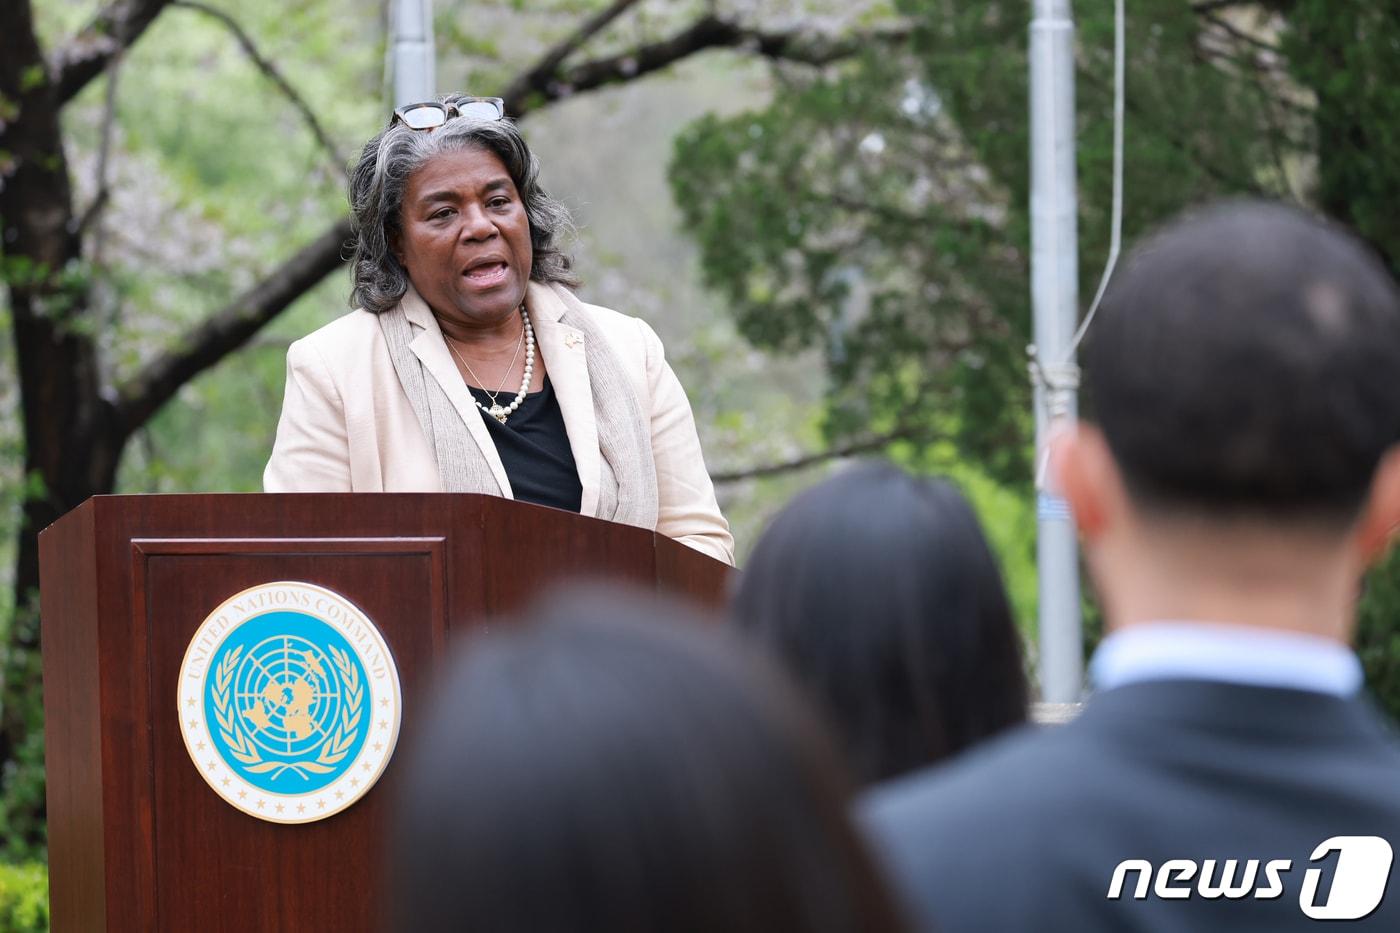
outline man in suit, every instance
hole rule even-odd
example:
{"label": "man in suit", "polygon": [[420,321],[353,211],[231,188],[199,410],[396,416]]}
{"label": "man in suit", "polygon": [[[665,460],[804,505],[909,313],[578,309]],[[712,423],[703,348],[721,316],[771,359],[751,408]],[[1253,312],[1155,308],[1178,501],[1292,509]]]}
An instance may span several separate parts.
{"label": "man in suit", "polygon": [[1279,205],[1236,202],[1179,220],[1145,242],[1117,277],[1083,354],[1092,417],[1056,440],[1053,463],[1060,491],[1073,509],[1109,631],[1090,665],[1097,690],[1074,723],[997,741],[952,764],[878,788],[863,801],[863,816],[920,926],[952,933],[967,930],[1282,930],[1311,928],[1318,919],[1358,920],[1357,928],[1400,929],[1400,892],[1384,897],[1400,832],[1400,743],[1363,698],[1361,665],[1349,646],[1360,579],[1400,521],[1400,294],[1385,268],[1358,242],[1329,224]]}

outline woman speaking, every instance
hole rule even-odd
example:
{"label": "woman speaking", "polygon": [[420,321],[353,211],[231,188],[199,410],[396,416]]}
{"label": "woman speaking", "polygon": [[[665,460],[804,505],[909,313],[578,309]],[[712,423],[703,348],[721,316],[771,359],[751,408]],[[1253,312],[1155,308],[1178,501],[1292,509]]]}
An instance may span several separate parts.
{"label": "woman speaking", "polygon": [[568,213],[538,185],[538,162],[496,98],[451,97],[398,109],[388,128],[367,143],[350,177],[349,194],[354,224],[353,311],[291,345],[284,405],[263,485],[267,492],[447,491],[499,495],[655,530],[725,562],[733,562],[733,541],[705,468],[690,406],[653,330],[639,319],[581,302],[573,295],[569,261],[557,244]]}

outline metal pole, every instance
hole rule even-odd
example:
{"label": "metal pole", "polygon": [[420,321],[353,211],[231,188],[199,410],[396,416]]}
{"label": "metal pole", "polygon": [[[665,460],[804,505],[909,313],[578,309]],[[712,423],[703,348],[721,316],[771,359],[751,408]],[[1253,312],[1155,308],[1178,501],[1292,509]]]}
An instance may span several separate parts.
{"label": "metal pole", "polygon": [[[1029,48],[1031,151],[1031,280],[1034,338],[1041,377],[1035,387],[1036,445],[1040,463],[1054,419],[1075,417],[1077,406],[1077,369],[1068,353],[1078,316],[1077,202],[1075,152],[1074,31],[1070,0],[1035,0]],[[1076,532],[1068,508],[1063,499],[1042,487],[1037,502],[1040,677],[1043,701],[1060,703],[1076,701],[1082,692],[1081,617]]]}
{"label": "metal pole", "polygon": [[392,57],[393,69],[394,107],[437,99],[432,22],[432,0],[395,0],[392,35],[393,47]]}

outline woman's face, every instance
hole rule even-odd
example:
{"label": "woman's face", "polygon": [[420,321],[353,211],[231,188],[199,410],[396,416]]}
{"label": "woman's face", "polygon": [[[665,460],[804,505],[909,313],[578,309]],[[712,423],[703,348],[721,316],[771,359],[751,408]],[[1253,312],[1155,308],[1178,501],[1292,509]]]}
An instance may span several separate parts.
{"label": "woman's face", "polygon": [[470,148],[435,155],[409,176],[401,210],[401,233],[394,250],[416,290],[439,318],[467,326],[496,324],[509,315],[524,299],[533,259],[528,219],[520,195],[502,161],[493,153],[483,148]]}

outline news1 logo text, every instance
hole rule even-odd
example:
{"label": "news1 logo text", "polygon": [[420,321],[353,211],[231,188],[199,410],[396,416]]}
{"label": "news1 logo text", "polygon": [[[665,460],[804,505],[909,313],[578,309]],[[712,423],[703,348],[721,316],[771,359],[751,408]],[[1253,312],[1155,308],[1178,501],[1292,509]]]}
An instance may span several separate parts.
{"label": "news1 logo text", "polygon": [[[1140,901],[1152,896],[1166,900],[1211,899],[1276,899],[1284,896],[1295,873],[1292,859],[1234,859],[1216,860],[1169,859],[1156,866],[1143,859],[1127,859],[1115,866],[1107,895],[1112,901],[1126,897]],[[1385,893],[1393,859],[1392,847],[1385,839],[1373,836],[1335,836],[1319,844],[1313,851],[1298,891],[1298,906],[1306,917],[1317,920],[1358,920],[1366,917],[1378,907]],[[1331,886],[1323,889],[1322,882],[1332,853],[1337,853],[1331,872]]]}

